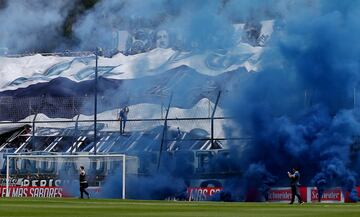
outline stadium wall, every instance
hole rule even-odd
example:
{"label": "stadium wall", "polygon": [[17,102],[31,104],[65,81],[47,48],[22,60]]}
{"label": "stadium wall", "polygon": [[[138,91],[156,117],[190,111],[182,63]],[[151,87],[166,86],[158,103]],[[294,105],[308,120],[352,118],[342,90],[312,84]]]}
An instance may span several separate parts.
{"label": "stadium wall", "polygon": [[[40,197],[44,198],[61,197],[73,197],[75,196],[67,192],[62,187],[56,186],[11,186],[9,189],[9,193],[10,197]],[[187,190],[187,200],[192,201],[199,201],[220,200],[223,189],[222,187],[189,187]],[[324,203],[349,203],[353,202],[350,198],[350,192],[345,192],[340,188],[336,188],[328,189],[324,191],[321,202]],[[268,193],[267,202],[284,203],[289,203],[291,200],[291,189],[288,187],[278,187],[276,188],[271,188]],[[313,203],[318,201],[318,192],[316,187],[300,187],[300,193],[305,202],[309,203]],[[92,194],[95,198],[101,191],[101,187],[91,187],[88,189]],[[0,197],[6,197],[6,186],[0,186]],[[358,186],[356,191],[360,192],[360,186]],[[359,198],[360,197],[360,193],[358,193]]]}
{"label": "stadium wall", "polygon": [[[203,187],[205,188],[197,187],[190,187],[187,192],[188,194],[188,200],[193,201],[219,200],[222,196],[223,192],[223,188],[219,187]],[[322,196],[321,203],[349,203],[353,202],[350,198],[350,192],[344,191],[339,187],[329,189],[325,190]],[[264,202],[267,201],[267,202],[288,203],[291,201],[291,191],[290,187],[278,187],[272,188],[268,191],[267,198],[264,198]],[[316,187],[299,187],[300,194],[305,202],[309,203],[313,203],[318,201],[318,191]],[[259,192],[252,191],[247,195],[254,198],[254,194],[262,194]],[[360,186],[357,187],[358,196],[360,197]],[[249,198],[245,200],[248,201]]]}

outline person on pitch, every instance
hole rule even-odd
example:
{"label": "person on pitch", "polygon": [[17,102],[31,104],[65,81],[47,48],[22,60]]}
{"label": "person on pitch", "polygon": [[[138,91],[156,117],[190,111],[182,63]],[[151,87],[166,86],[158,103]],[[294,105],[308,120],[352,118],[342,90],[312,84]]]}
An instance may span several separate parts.
{"label": "person on pitch", "polygon": [[85,193],[88,199],[89,197],[90,199],[90,196],[88,192],[86,190],[87,186],[88,188],[88,183],[86,179],[86,174],[84,166],[80,166],[79,182],[80,184],[80,198],[83,199],[83,194]]}
{"label": "person on pitch", "polygon": [[304,203],[299,192],[299,186],[300,174],[297,168],[293,168],[292,171],[293,172],[288,172],[288,176],[290,179],[290,184],[291,188],[292,196],[290,204],[293,204],[296,196],[298,199],[299,204],[303,204]]}

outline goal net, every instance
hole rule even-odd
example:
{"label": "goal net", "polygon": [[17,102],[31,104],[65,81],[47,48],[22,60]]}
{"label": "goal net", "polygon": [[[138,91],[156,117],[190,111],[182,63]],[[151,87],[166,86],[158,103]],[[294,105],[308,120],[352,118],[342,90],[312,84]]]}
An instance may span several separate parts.
{"label": "goal net", "polygon": [[137,173],[138,163],[138,158],[121,154],[114,154],[110,155],[7,155],[2,165],[1,178],[1,197],[79,197],[80,193],[80,183],[79,178],[81,165],[85,168],[87,185],[90,186],[85,190],[90,193],[90,197],[101,198],[126,198],[126,181],[127,175]]}

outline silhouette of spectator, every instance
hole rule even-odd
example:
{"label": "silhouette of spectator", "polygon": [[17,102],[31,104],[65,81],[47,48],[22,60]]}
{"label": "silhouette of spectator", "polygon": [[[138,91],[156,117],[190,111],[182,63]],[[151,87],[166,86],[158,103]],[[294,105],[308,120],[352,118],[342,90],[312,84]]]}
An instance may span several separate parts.
{"label": "silhouette of spectator", "polygon": [[127,118],[127,116],[129,112],[129,109],[126,105],[125,107],[121,109],[118,116],[118,120],[120,120],[120,132],[122,135],[125,131],[125,129]]}

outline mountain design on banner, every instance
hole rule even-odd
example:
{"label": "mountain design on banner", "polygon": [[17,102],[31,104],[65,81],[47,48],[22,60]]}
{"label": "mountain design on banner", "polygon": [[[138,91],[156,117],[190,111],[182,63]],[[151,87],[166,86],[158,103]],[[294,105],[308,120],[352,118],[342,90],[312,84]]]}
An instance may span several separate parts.
{"label": "mountain design on banner", "polygon": [[[259,47],[252,47],[244,44],[237,51],[227,52],[226,51],[201,53],[175,51],[171,49],[166,49],[158,48],[145,53],[130,56],[126,56],[120,53],[111,58],[100,57],[98,61],[98,75],[106,78],[119,79],[132,79],[159,74],[184,65],[189,67],[197,71],[202,74],[213,76],[242,67],[245,67],[249,71],[256,70],[259,55],[263,48]],[[1,90],[13,90],[22,87],[41,82],[47,82],[58,77],[65,77],[77,82],[94,79],[95,63],[95,55],[83,57],[69,57],[47,56],[36,55],[27,57],[15,58],[4,58],[0,67],[0,74],[12,74],[12,76],[5,76],[5,79],[0,82]]]}
{"label": "mountain design on banner", "polygon": [[[265,48],[261,46],[254,46],[249,43],[245,43],[239,40],[237,45],[227,50],[190,51],[159,47],[146,52],[129,55],[118,53],[111,57],[98,56],[98,93],[100,97],[99,112],[117,109],[125,105],[132,106],[145,103],[163,105],[168,103],[170,96],[174,96],[171,106],[183,109],[189,109],[198,104],[201,99],[208,99],[214,104],[219,91],[223,91],[223,96],[232,91],[232,87],[246,81],[245,77],[259,69],[261,65],[261,54]],[[37,108],[37,112],[52,118],[71,118],[77,115],[73,110],[59,109],[61,102],[51,101],[51,97],[90,97],[94,95],[95,55],[91,54],[80,56],[44,56],[37,54],[32,56],[14,57],[1,57],[0,74],[2,78],[0,82],[0,97],[10,97],[18,100],[12,100],[12,106],[21,107],[28,107],[30,102],[18,99],[33,97],[43,97],[43,100],[34,100],[30,105]],[[11,117],[12,112],[5,102],[2,106],[1,120],[21,120],[33,113],[27,109],[20,110],[15,117]],[[89,115],[93,114],[92,102],[76,103],[76,109],[80,114]],[[272,21],[267,21],[267,32],[266,37],[272,34]],[[242,28],[241,24],[234,27]]]}
{"label": "mountain design on banner", "polygon": [[[246,69],[242,68],[232,71],[226,72],[216,76],[212,76],[201,74],[187,66],[180,66],[157,75],[143,77],[138,79],[125,79],[123,80],[100,77],[98,80],[98,93],[99,97],[104,99],[99,103],[99,112],[118,108],[122,105],[134,105],[142,103],[147,103],[160,104],[167,103],[172,93],[173,95],[172,106],[185,109],[190,108],[202,99],[206,98],[213,102],[215,102],[218,91],[230,91],[233,85],[237,85],[242,82],[242,78],[247,75]],[[68,97],[70,101],[73,97],[79,97],[92,96],[94,92],[94,80],[85,80],[80,82],[76,82],[70,79],[61,77],[57,77],[47,82],[33,84],[25,88],[21,88],[1,92],[0,96],[11,96],[16,98],[39,97],[44,97],[44,100],[51,99],[50,96],[59,97]],[[55,116],[70,118],[77,115],[63,109],[61,114],[53,112],[62,105],[55,102],[47,102],[45,107],[41,106],[45,102],[41,100],[31,101],[33,107],[39,108],[38,112],[43,113],[50,117]],[[93,107],[79,104],[77,110],[82,114],[90,115],[93,111]],[[28,101],[14,100],[12,106],[19,104],[15,107],[27,107]],[[8,114],[5,109],[6,105],[3,105],[3,112],[0,117],[5,118],[12,112],[9,107]],[[19,116],[24,119],[27,113],[24,109],[24,114]],[[51,111],[51,113],[46,112]]]}

